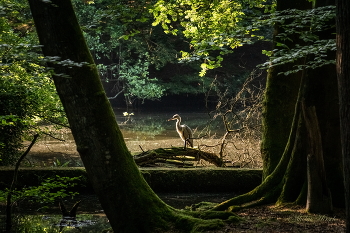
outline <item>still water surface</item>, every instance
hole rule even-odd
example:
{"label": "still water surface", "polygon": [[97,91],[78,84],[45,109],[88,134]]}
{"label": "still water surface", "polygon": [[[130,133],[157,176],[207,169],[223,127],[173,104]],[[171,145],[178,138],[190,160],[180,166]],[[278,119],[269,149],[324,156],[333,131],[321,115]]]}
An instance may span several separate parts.
{"label": "still water surface", "polygon": [[[182,123],[191,127],[194,132],[194,138],[198,138],[206,136],[202,138],[212,140],[214,134],[218,139],[224,135],[224,126],[220,117],[212,121],[209,115],[204,112],[166,112],[162,111],[156,112],[136,112],[129,116],[123,116],[123,110],[115,110],[115,116],[130,153],[137,154],[143,151],[159,148],[168,148],[174,146],[183,146],[183,142],[177,134],[175,125],[177,121],[166,121],[175,114],[179,114],[182,118]],[[62,142],[49,136],[43,136],[40,142],[36,143],[27,157],[30,165],[43,166],[59,166],[67,163],[71,167],[82,166],[81,160],[76,150],[74,139],[70,131],[65,130],[57,133],[56,137],[62,139]]]}
{"label": "still water surface", "polygon": [[[62,221],[62,215],[41,215],[21,214],[14,219],[14,233],[33,232],[39,233],[43,232],[50,233],[57,233],[61,232],[68,233],[78,232],[83,233],[101,232],[111,227],[106,216],[101,210],[97,210],[94,212],[101,212],[98,214],[79,214],[79,210],[75,221],[67,220]],[[187,206],[198,203],[202,201],[208,201],[216,203],[220,203],[233,197],[235,193],[163,193],[158,196],[165,202],[175,208],[183,209]],[[0,214],[0,232],[4,227],[1,223],[6,221]]]}
{"label": "still water surface", "polygon": [[212,121],[208,113],[202,112],[183,112],[163,113],[165,112],[135,113],[130,118],[127,116],[123,116],[123,112],[115,110],[115,113],[117,121],[126,141],[129,140],[160,140],[165,139],[178,138],[178,135],[175,129],[175,125],[176,121],[166,121],[175,114],[179,114],[182,119],[181,123],[189,126],[194,132],[195,137],[199,137],[209,132],[206,130],[209,130],[211,134],[216,134],[219,136],[224,134],[224,127],[220,117]]}

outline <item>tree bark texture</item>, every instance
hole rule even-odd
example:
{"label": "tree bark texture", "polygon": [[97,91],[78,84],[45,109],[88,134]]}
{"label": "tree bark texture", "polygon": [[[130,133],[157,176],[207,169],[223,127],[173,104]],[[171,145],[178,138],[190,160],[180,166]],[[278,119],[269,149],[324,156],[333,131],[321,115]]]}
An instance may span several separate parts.
{"label": "tree bark texture", "polygon": [[[261,150],[263,161],[263,179],[264,179],[273,172],[280,160],[287,143],[291,127],[295,109],[296,102],[299,90],[301,72],[300,72],[286,76],[278,73],[290,70],[294,64],[285,64],[276,67],[270,68],[268,72],[266,88],[263,103],[263,120],[262,122],[263,130]],[[295,9],[310,9],[312,3],[302,0],[298,0],[296,1],[277,1],[277,10]],[[297,35],[292,35],[291,42],[282,42],[292,49],[296,43],[302,44]],[[275,25],[274,38],[274,42],[278,42],[276,36],[280,33],[284,32],[280,25]]]}
{"label": "tree bark texture", "polygon": [[[338,207],[344,206],[344,191],[342,165],[341,145],[340,140],[339,106],[339,103],[337,87],[337,79],[334,65],[327,65],[308,72],[309,79],[308,90],[305,97],[305,101],[306,107],[314,106],[315,108],[318,119],[321,136],[321,145],[322,147],[325,171],[327,175],[327,183],[331,191],[334,205]],[[335,53],[329,53],[329,59],[335,59]],[[328,34],[332,35],[335,33],[331,32]]]}
{"label": "tree bark texture", "polygon": [[[43,46],[43,52],[45,56],[58,56],[62,60],[71,60],[77,63],[86,62],[88,65],[70,67],[57,64],[50,64],[54,69],[56,75],[53,76],[56,88],[66,112],[77,147],[79,153],[83,162],[90,180],[105,212],[115,232],[149,232],[153,227],[164,225],[164,219],[170,215],[170,208],[155,194],[144,180],[126,146],[122,135],[116,122],[114,114],[104,91],[95,65],[79,26],[70,0],[55,0],[49,1],[29,0],[30,6],[35,23],[40,42]],[[56,74],[64,74],[70,77],[61,76]]]}
{"label": "tree bark texture", "polygon": [[336,40],[337,47],[336,66],[338,82],[340,113],[341,140],[342,146],[344,178],[345,190],[346,212],[346,232],[350,233],[350,105],[349,107],[350,101],[350,2],[347,0],[336,0],[336,29],[337,33]]}
{"label": "tree bark texture", "polygon": [[[335,65],[331,64],[308,71],[309,82],[308,91],[305,97],[305,103],[307,107],[315,106],[317,116],[322,140],[322,146],[325,170],[327,177],[327,184],[331,192],[334,206],[339,207],[344,207],[344,191],[342,165],[342,159],[340,137],[339,103],[337,79],[336,69]],[[318,33],[319,39],[335,39],[335,31],[334,26],[329,29]],[[315,7],[321,7],[331,5],[335,5],[335,0],[317,0]],[[335,51],[328,51],[326,59],[330,60],[334,60],[336,56]],[[335,21],[331,20],[328,24],[333,26]]]}
{"label": "tree bark texture", "polygon": [[331,195],[326,182],[326,175],[324,165],[323,156],[322,139],[315,107],[313,106],[306,108],[304,103],[302,105],[303,117],[305,122],[308,134],[309,149],[309,153],[307,159],[307,178],[308,190],[306,206],[306,210],[311,213],[329,214],[333,211],[332,200]]}

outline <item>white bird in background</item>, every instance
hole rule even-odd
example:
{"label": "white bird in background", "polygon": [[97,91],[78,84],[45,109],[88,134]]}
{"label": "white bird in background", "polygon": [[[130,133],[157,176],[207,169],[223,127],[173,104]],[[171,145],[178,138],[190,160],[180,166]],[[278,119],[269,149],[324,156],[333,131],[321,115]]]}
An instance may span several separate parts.
{"label": "white bird in background", "polygon": [[191,147],[193,147],[193,140],[192,135],[193,135],[192,131],[190,127],[186,125],[185,124],[181,125],[181,117],[177,114],[175,114],[172,118],[168,119],[168,121],[175,120],[177,120],[176,125],[176,130],[178,133],[180,137],[184,142],[184,148],[186,148],[186,144],[187,144]]}

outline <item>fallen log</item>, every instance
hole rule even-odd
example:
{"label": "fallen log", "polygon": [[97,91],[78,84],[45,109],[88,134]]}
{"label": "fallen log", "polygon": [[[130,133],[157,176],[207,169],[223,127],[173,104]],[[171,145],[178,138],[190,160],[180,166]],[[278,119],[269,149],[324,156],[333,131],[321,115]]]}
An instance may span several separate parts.
{"label": "fallen log", "polygon": [[143,152],[139,154],[134,156],[135,162],[140,166],[147,166],[154,165],[157,163],[170,163],[175,164],[179,166],[192,166],[188,161],[199,161],[202,159],[218,167],[224,166],[223,160],[213,153],[205,152],[197,149],[189,148],[184,149],[183,147],[173,147],[171,148],[160,148]]}

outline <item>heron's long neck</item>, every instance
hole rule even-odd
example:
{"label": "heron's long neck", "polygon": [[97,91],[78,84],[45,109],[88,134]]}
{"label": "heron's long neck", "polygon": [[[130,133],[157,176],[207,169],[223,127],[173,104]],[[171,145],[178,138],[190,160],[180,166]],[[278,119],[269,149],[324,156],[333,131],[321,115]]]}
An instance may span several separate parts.
{"label": "heron's long neck", "polygon": [[180,128],[181,121],[181,117],[180,119],[177,119],[176,126],[176,127]]}

